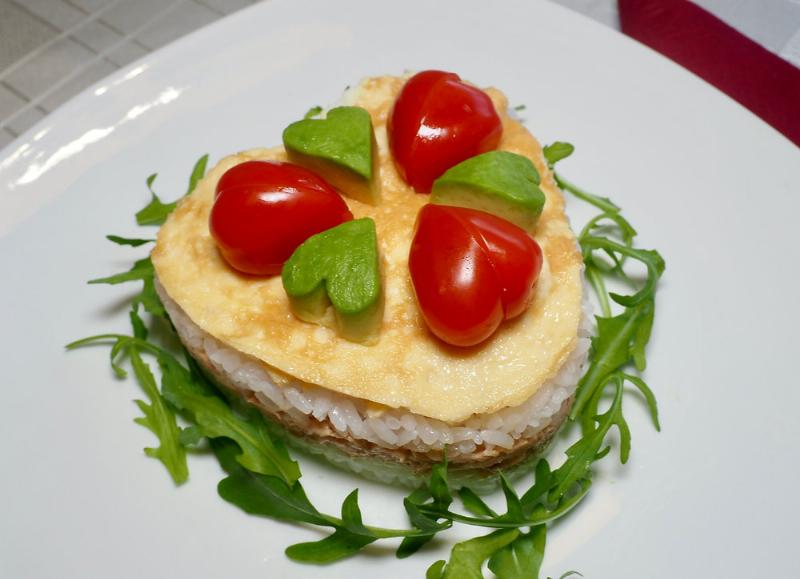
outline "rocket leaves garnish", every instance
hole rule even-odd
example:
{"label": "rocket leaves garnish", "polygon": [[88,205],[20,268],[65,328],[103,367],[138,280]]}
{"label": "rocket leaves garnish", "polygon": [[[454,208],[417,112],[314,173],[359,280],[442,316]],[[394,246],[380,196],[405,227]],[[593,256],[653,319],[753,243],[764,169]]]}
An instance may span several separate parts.
{"label": "rocket leaves garnish", "polygon": [[127,238],[115,235],[107,235],[106,238],[110,241],[119,245],[126,245],[136,247],[149,243],[154,242],[154,239],[145,239]]}
{"label": "rocket leaves garnish", "polygon": [[[489,534],[454,544],[449,560],[436,561],[427,568],[426,579],[483,578],[486,566],[499,579],[538,578],[544,558],[547,528],[569,513],[590,493],[594,463],[609,454],[614,443],[608,432],[616,428],[619,459],[624,464],[630,457],[631,433],[623,412],[623,401],[631,395],[643,397],[656,430],[660,428],[655,395],[642,377],[655,314],[655,291],[665,263],[658,252],[634,247],[637,232],[610,199],[585,192],[555,172],[555,181],[563,190],[601,210],[578,235],[584,262],[586,279],[596,295],[601,310],[591,348],[588,367],[578,386],[570,420],[580,425],[580,437],[567,448],[563,461],[554,469],[544,457],[533,468],[531,485],[519,492],[502,473],[499,480],[506,507],[499,512],[490,506],[473,490],[464,486],[454,496],[448,482],[448,461],[434,466],[425,486],[410,493],[403,502],[409,521],[409,529],[386,529],[365,524],[355,489],[344,498],[339,517],[318,511],[304,489],[298,464],[289,455],[278,427],[236,397],[218,388],[181,346],[166,348],[163,343],[178,343],[155,288],[153,265],[148,256],[135,262],[131,270],[89,282],[109,284],[142,281],[142,290],[132,298],[130,316],[132,335],[106,334],[79,340],[67,346],[71,349],[92,344],[109,344],[112,370],[121,379],[129,374],[123,366],[126,357],[147,400],[136,402],[144,416],[135,420],[155,433],[160,445],[144,452],[163,463],[177,485],[188,478],[187,455],[209,446],[227,475],[217,486],[220,497],[248,513],[281,521],[329,528],[331,533],[319,540],[286,547],[286,556],[302,563],[328,564],[355,554],[376,541],[402,538],[395,555],[400,558],[414,555],[436,536],[456,524],[490,529]],[[139,225],[162,224],[178,202],[164,203],[152,190],[155,174],[146,181],[152,197],[148,205],[135,215]],[[550,168],[574,152],[571,144],[558,142],[544,148],[544,156]],[[192,191],[206,170],[206,155],[194,165],[188,191]],[[109,236],[109,240],[121,246],[139,247],[152,240]],[[630,263],[638,263],[647,274],[642,282],[629,273]],[[613,279],[615,287],[631,287],[630,295],[608,291],[607,286]],[[161,384],[145,360],[145,355],[157,362]],[[573,570],[560,577],[582,576]],[[151,316],[142,318],[139,305]]]}
{"label": "rocket leaves garnish", "polygon": [[546,539],[546,525],[533,526],[528,533],[521,533],[509,544],[493,553],[489,560],[488,567],[495,575],[504,579],[527,579],[531,577],[538,577],[539,571],[544,558]]}
{"label": "rocket leaves garnish", "polygon": [[559,161],[570,156],[574,151],[574,146],[569,143],[557,141],[543,148],[543,153],[548,166],[552,167]]}
{"label": "rocket leaves garnish", "polygon": [[519,535],[519,530],[514,529],[510,530],[498,530],[484,536],[457,543],[452,549],[450,558],[443,570],[442,579],[483,579],[482,567],[485,561],[514,541]]}
{"label": "rocket leaves garnish", "polygon": [[156,193],[153,191],[152,186],[158,174],[151,174],[146,181],[147,186],[151,193],[151,199],[150,203],[135,214],[137,224],[141,226],[148,225],[162,225],[168,215],[176,206],[178,202],[167,203],[163,203]]}
{"label": "rocket leaves garnish", "polygon": [[176,484],[181,484],[188,479],[188,467],[186,459],[186,449],[179,442],[179,429],[175,421],[173,412],[169,409],[165,400],[159,395],[155,379],[150,368],[144,361],[136,348],[131,348],[129,352],[132,367],[137,380],[149,399],[149,404],[141,400],[136,400],[136,404],[142,412],[143,416],[135,419],[135,422],[149,429],[159,438],[160,446],[156,448],[145,448],[146,455],[160,460],[165,466]]}
{"label": "rocket leaves garnish", "polygon": [[153,274],[153,266],[149,257],[136,261],[130,270],[117,274],[102,278],[98,278],[88,281],[89,284],[109,284],[114,285],[130,281],[141,280],[143,281],[152,280]]}
{"label": "rocket leaves garnish", "polygon": [[[158,174],[152,174],[147,178],[146,183],[151,195],[151,202],[136,214],[136,218],[137,224],[141,226],[148,225],[162,225],[171,211],[177,206],[177,201],[164,204],[153,190],[152,186]],[[191,173],[187,190],[186,195],[190,194],[194,189],[201,178],[205,175],[208,158],[208,155],[203,155],[195,164]]]}

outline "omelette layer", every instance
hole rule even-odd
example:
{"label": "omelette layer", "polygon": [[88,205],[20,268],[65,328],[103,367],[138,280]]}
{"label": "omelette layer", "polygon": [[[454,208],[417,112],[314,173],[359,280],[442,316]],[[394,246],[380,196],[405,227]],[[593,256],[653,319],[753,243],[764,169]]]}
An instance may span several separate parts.
{"label": "omelette layer", "polygon": [[385,297],[385,310],[379,343],[368,347],[341,339],[329,328],[303,322],[293,316],[279,276],[260,278],[239,274],[225,263],[208,231],[208,220],[217,181],[228,168],[250,159],[287,160],[282,148],[252,150],[223,159],[198,185],[193,194],[182,201],[161,230],[152,257],[162,288],[203,331],[238,351],[262,361],[278,385],[293,379],[374,403],[376,412],[383,406],[407,409],[413,413],[452,424],[523,403],[557,372],[576,346],[581,315],[582,285],[582,260],[564,212],[564,200],[544,162],[540,145],[520,124],[508,116],[506,99],[497,89],[487,89],[505,126],[500,148],[528,156],[541,174],[546,203],[534,236],[544,253],[544,263],[531,307],[517,319],[504,323],[490,340],[471,348],[455,348],[442,343],[427,330],[416,303],[407,263],[417,213],[429,197],[415,193],[400,179],[388,151],[385,122],[404,80],[393,76],[368,79],[348,95],[351,104],[365,107],[372,116],[379,148],[383,201],[376,208],[345,197],[355,218],[370,217],[375,220],[381,254]]}

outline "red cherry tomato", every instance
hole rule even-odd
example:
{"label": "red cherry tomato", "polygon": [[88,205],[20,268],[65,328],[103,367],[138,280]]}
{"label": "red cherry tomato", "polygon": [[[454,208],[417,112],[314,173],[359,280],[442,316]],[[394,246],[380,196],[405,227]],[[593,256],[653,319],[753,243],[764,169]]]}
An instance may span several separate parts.
{"label": "red cherry tomato", "polygon": [[541,269],[543,259],[540,247],[524,230],[501,218],[487,213],[470,209],[428,204],[420,210],[409,256],[409,268],[420,310],[430,330],[443,341],[456,346],[470,346],[478,344],[492,335],[503,321],[520,315],[528,306]]}
{"label": "red cherry tomato", "polygon": [[215,202],[210,215],[210,231],[221,253],[230,266],[244,273],[260,275],[271,275],[280,273],[283,264],[300,244],[309,237],[351,219],[352,213],[335,189],[315,173],[293,164],[267,161],[248,161],[232,167],[223,175],[217,185]]}
{"label": "red cherry tomato", "polygon": [[429,70],[418,73],[409,79],[400,92],[388,121],[390,147],[397,167],[405,181],[418,192],[429,193],[434,180],[451,167],[471,157],[494,149],[498,146],[502,133],[502,124],[488,95],[480,89],[462,82],[457,74],[441,71]]}

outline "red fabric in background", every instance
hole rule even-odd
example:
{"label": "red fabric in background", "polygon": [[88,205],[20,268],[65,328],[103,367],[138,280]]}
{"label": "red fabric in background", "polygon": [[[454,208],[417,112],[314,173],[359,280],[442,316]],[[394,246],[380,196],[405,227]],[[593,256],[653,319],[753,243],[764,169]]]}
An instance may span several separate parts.
{"label": "red fabric in background", "polygon": [[618,0],[620,19],[623,32],[663,54],[712,84],[760,117],[800,147],[800,70],[743,35],[708,12],[687,0]]}

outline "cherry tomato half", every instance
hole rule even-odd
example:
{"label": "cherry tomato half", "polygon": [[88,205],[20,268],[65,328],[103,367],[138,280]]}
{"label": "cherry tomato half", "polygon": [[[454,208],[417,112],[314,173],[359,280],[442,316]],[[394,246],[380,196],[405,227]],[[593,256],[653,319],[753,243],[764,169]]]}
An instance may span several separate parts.
{"label": "cherry tomato half", "polygon": [[434,180],[451,167],[471,157],[494,149],[498,146],[502,133],[502,124],[488,95],[480,89],[465,83],[454,73],[432,70],[417,73],[407,81],[400,92],[388,121],[389,142],[395,162],[404,180],[418,192],[429,193]]}
{"label": "cherry tomato half", "polygon": [[484,212],[463,208],[428,204],[420,210],[409,256],[409,268],[420,310],[430,330],[443,341],[456,346],[470,346],[478,344],[492,335],[503,321],[520,315],[528,306],[541,269],[543,259],[540,247],[524,230],[501,218]]}
{"label": "cherry tomato half", "polygon": [[215,202],[210,215],[210,231],[222,255],[231,267],[244,273],[260,275],[272,275],[280,273],[283,264],[300,244],[313,235],[353,218],[345,202],[333,187],[313,172],[293,164],[268,161],[247,161],[231,168],[223,175],[217,185]]}

